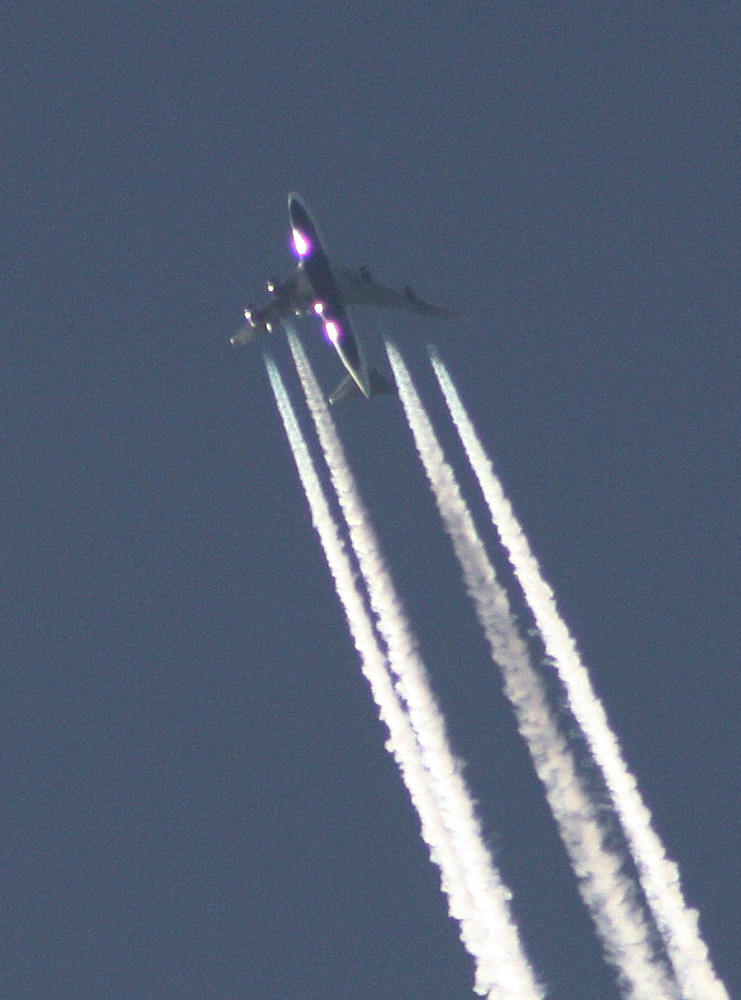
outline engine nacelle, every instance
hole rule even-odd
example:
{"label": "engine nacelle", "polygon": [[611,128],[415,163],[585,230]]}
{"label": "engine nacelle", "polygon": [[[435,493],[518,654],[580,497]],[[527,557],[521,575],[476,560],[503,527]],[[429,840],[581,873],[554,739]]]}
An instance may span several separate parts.
{"label": "engine nacelle", "polygon": [[260,325],[258,311],[255,306],[249,305],[244,309],[244,317],[247,322],[252,328],[256,328]]}
{"label": "engine nacelle", "polygon": [[266,312],[258,310],[253,306],[247,306],[244,310],[244,315],[245,323],[231,338],[232,345],[247,345],[263,333],[272,332],[274,328],[274,324],[272,320],[266,319]]}

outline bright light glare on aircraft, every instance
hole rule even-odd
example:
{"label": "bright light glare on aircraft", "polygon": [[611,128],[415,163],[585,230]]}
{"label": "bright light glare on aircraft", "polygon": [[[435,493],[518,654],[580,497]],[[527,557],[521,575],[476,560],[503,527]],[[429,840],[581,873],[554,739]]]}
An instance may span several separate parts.
{"label": "bright light glare on aircraft", "polygon": [[265,283],[271,300],[265,308],[249,307],[244,312],[250,333],[242,329],[232,339],[232,343],[246,343],[260,334],[272,332],[278,325],[290,322],[293,318],[309,314],[320,318],[326,338],[337,351],[348,374],[330,396],[330,401],[336,402],[359,395],[368,398],[372,395],[393,391],[391,384],[366,360],[359,338],[353,330],[347,311],[348,306],[374,306],[406,310],[432,316],[454,316],[450,311],[424,303],[404,290],[398,291],[383,286],[373,281],[367,268],[353,269],[331,265],[316,224],[309,209],[296,192],[290,192],[288,199],[290,246],[295,259],[292,271],[283,281],[270,277]]}
{"label": "bright light glare on aircraft", "polygon": [[339,341],[340,337],[340,330],[338,324],[332,320],[325,321],[325,332],[330,342],[336,345]]}
{"label": "bright light glare on aircraft", "polygon": [[311,247],[309,242],[302,232],[295,228],[292,231],[293,244],[295,252],[299,258],[303,258],[308,255]]}

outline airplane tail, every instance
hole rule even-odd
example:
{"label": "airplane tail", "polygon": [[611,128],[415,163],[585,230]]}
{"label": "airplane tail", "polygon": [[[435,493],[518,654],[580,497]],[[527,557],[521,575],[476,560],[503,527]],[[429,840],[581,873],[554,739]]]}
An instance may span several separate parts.
{"label": "airplane tail", "polygon": [[[362,393],[354,379],[348,375],[340,383],[329,398],[331,406],[352,398],[363,397]],[[372,365],[369,369],[369,380],[371,396],[382,394],[396,394],[396,389],[393,383],[378,372]]]}

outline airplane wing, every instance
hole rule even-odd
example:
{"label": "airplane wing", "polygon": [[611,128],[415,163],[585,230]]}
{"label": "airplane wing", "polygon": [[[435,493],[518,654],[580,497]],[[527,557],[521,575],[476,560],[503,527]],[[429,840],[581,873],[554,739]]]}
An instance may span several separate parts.
{"label": "airplane wing", "polygon": [[379,284],[372,279],[367,268],[352,269],[343,267],[333,267],[334,274],[345,303],[351,306],[375,306],[396,309],[405,309],[422,315],[446,318],[454,318],[458,316],[458,312],[431,305],[419,299],[409,286],[399,291],[391,289]]}
{"label": "airplane wing", "polygon": [[272,280],[267,284],[272,297],[268,305],[261,309],[248,306],[245,310],[245,322],[230,339],[233,345],[247,345],[263,333],[272,331],[286,319],[313,311],[314,296],[308,283],[298,264],[284,281]]}
{"label": "airplane wing", "polygon": [[300,265],[296,265],[288,276],[281,282],[270,281],[268,288],[273,297],[267,308],[275,314],[276,318],[284,319],[290,316],[296,316],[313,311],[314,294],[308,282]]}
{"label": "airplane wing", "polygon": [[230,343],[235,346],[246,346],[266,331],[267,327],[263,325],[259,325],[248,322],[244,322],[230,338]]}

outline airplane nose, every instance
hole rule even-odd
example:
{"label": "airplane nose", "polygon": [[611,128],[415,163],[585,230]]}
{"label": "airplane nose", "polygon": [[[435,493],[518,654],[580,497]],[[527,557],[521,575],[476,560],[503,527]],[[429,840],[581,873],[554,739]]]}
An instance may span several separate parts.
{"label": "airplane nose", "polygon": [[288,207],[291,224],[302,231],[309,233],[313,232],[315,228],[311,215],[305,203],[296,192],[292,192],[289,196]]}
{"label": "airplane nose", "polygon": [[299,258],[303,258],[319,246],[320,242],[316,226],[307,207],[300,197],[295,191],[289,195],[288,203],[289,217],[292,233],[294,249]]}

